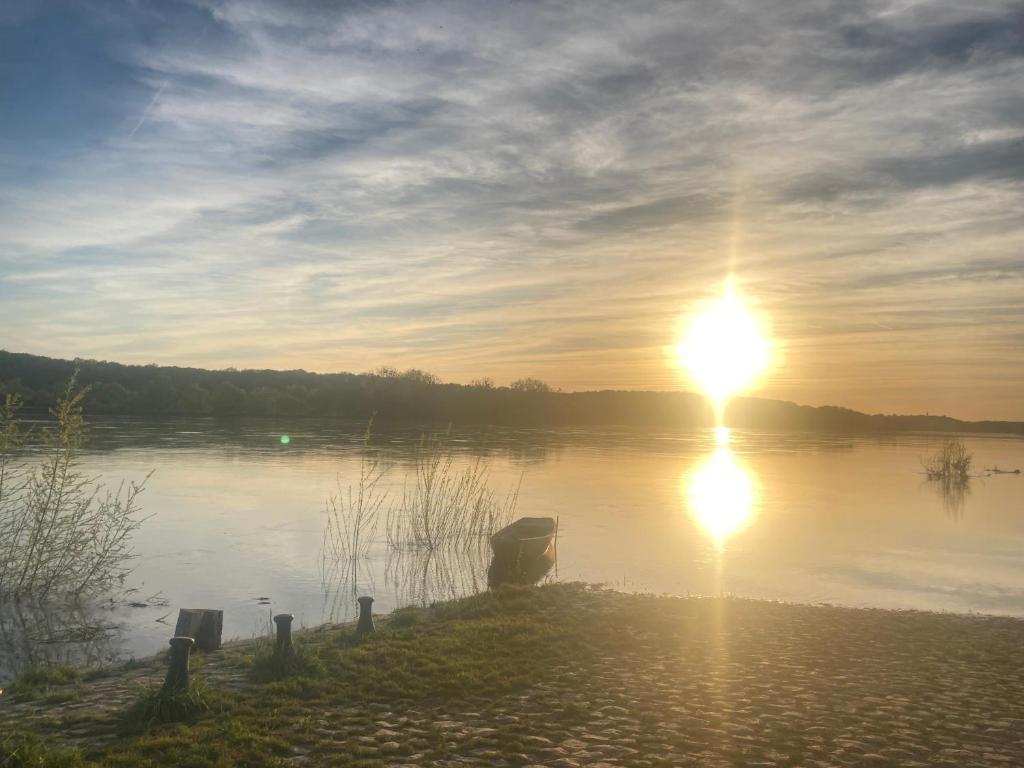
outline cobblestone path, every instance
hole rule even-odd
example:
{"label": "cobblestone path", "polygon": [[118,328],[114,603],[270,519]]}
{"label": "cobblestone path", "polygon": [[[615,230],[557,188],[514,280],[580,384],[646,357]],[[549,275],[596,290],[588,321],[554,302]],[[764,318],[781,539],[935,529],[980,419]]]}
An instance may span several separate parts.
{"label": "cobblestone path", "polygon": [[1011,619],[795,606],[732,600],[664,600],[661,629],[635,634],[631,653],[589,657],[557,667],[529,691],[452,710],[443,706],[396,711],[379,704],[371,716],[358,707],[331,713],[318,720],[317,741],[296,747],[292,765],[329,765],[339,752],[380,760],[387,765],[556,766],[560,768],[627,766],[950,766],[1024,766],[1024,622]]}
{"label": "cobblestone path", "polygon": [[[615,595],[606,600],[635,602],[637,620],[621,625],[621,641],[613,647],[599,638],[576,657],[547,666],[530,688],[491,698],[471,697],[456,704],[428,700],[404,707],[382,702],[342,703],[310,709],[305,725],[287,737],[287,753],[273,759],[286,765],[489,766],[784,766],[1024,766],[1024,622],[1012,619],[787,605],[741,600],[643,598]],[[60,722],[59,735],[74,744],[108,738],[95,724],[123,710],[141,684],[158,684],[165,668],[158,659],[145,667],[88,682],[76,701],[53,705],[0,701],[0,729],[25,717]],[[259,695],[227,654],[208,658],[200,672],[211,686],[234,687],[241,697]],[[615,616],[632,616],[619,608]]]}

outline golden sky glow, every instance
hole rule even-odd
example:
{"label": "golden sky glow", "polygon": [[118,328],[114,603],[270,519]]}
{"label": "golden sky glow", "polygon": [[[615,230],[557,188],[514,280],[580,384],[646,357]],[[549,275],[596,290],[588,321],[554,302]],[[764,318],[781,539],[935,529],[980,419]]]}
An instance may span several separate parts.
{"label": "golden sky glow", "polygon": [[[679,313],[716,294],[726,273],[785,348],[785,365],[770,366],[744,388],[759,396],[862,410],[1024,420],[1024,173],[1020,160],[1024,117],[1009,105],[1024,79],[1014,4],[887,0],[799,12],[785,3],[690,4],[586,2],[501,4],[432,0],[406,5],[225,0],[215,3],[127,4],[116,18],[81,3],[51,14],[44,3],[25,3],[0,25],[0,39],[39,42],[17,46],[0,131],[0,348],[46,355],[174,365],[360,372],[383,366],[428,369],[448,381],[536,377],[562,389],[680,390],[676,353]],[[710,363],[699,377],[704,387],[732,389],[743,376]],[[738,322],[733,335],[752,337]]]}

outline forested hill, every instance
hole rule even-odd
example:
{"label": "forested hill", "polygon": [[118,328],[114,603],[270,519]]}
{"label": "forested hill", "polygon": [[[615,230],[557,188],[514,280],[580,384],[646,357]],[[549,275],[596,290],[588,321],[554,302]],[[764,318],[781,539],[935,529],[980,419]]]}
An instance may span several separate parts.
{"label": "forested hill", "polygon": [[[468,424],[488,423],[515,426],[628,425],[673,429],[711,425],[711,414],[702,397],[684,392],[603,391],[566,393],[554,391],[535,379],[524,379],[502,387],[485,380],[469,385],[443,383],[425,371],[381,369],[373,373],[316,374],[304,371],[226,370],[130,365],[90,360],[64,360],[0,350],[0,393],[17,392],[29,410],[44,410],[52,405],[73,372],[78,369],[80,383],[90,386],[85,413],[163,417],[168,416],[266,417],[273,416],[303,416],[366,419],[373,415],[380,421]],[[1024,422],[965,422],[942,416],[869,415],[838,407],[807,407],[788,402],[741,397],[731,404],[728,416],[730,426],[763,429],[800,429],[824,431],[959,431],[1024,434]]]}

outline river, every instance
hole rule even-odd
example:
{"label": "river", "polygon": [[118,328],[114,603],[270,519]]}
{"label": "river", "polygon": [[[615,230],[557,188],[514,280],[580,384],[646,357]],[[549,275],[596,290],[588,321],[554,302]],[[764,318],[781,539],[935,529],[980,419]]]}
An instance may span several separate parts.
{"label": "river", "polygon": [[[952,494],[923,477],[920,460],[948,438],[940,435],[859,436],[733,432],[722,447],[712,431],[651,433],[624,429],[536,430],[453,430],[447,440],[458,467],[483,458],[490,485],[500,497],[518,487],[517,515],[552,516],[559,520],[557,567],[547,578],[603,583],[622,590],[683,595],[733,595],[795,602],[1024,616],[1024,475],[985,475],[984,467],[1024,468],[1024,438],[962,435],[980,475]],[[381,523],[365,558],[352,567],[333,568],[321,558],[327,497],[357,483],[361,460],[369,452],[382,457],[388,467],[380,486],[391,504],[400,504],[422,429],[377,430],[365,444],[365,425],[339,422],[244,422],[93,420],[82,468],[110,485],[151,475],[141,500],[147,520],[137,534],[128,598],[111,605],[36,615],[29,606],[4,606],[0,673],[36,650],[99,661],[151,654],[167,644],[179,608],[223,608],[225,637],[249,637],[268,630],[271,613],[291,612],[302,626],[352,618],[357,594],[373,594],[377,612],[482,589],[486,552],[399,553],[388,549]],[[74,642],[46,643],[46,628],[80,620],[84,611],[99,631],[73,637]]]}

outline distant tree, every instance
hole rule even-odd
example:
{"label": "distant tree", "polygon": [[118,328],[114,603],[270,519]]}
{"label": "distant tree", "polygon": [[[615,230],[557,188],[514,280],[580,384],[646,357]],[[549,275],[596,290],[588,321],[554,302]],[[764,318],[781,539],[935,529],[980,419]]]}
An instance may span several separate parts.
{"label": "distant tree", "polygon": [[19,377],[0,382],[0,399],[8,394],[17,396],[19,402],[32,402],[32,389],[25,386]]}
{"label": "distant tree", "polygon": [[387,379],[392,379],[400,377],[400,372],[395,368],[388,366],[379,366],[373,373],[376,377]]}
{"label": "distant tree", "polygon": [[400,376],[401,379],[408,382],[421,385],[436,385],[441,383],[440,379],[437,375],[418,369],[411,368],[404,371]]}
{"label": "distant tree", "polygon": [[277,412],[277,408],[279,395],[275,390],[264,386],[256,389],[247,394],[245,407],[247,415],[260,416],[274,416]]}
{"label": "distant tree", "polygon": [[283,415],[294,416],[305,415],[309,393],[309,389],[301,385],[293,385],[287,387],[284,392],[279,392],[277,402],[277,413]]}
{"label": "distant tree", "polygon": [[178,387],[178,399],[182,412],[186,414],[195,416],[208,414],[211,409],[210,398],[210,394],[208,390],[198,384],[193,382],[189,382]]}
{"label": "distant tree", "polygon": [[495,388],[495,381],[489,377],[483,377],[481,378],[475,379],[470,382],[470,386],[479,389],[491,390]]}
{"label": "distant tree", "polygon": [[214,389],[211,395],[211,402],[213,413],[219,416],[235,416],[243,414],[246,409],[246,392],[237,386],[227,381],[221,381]]}
{"label": "distant tree", "polygon": [[118,382],[104,382],[100,381],[92,385],[85,398],[85,404],[89,411],[100,413],[123,413],[133,410],[134,400],[133,393]]}
{"label": "distant tree", "polygon": [[312,413],[318,415],[338,415],[340,408],[340,399],[334,389],[327,387],[319,387],[311,391],[308,400],[308,406]]}
{"label": "distant tree", "polygon": [[141,390],[140,407],[144,413],[157,415],[174,414],[180,412],[177,391],[173,384],[167,376],[158,376],[146,382]]}
{"label": "distant tree", "polygon": [[513,391],[533,393],[548,393],[553,391],[550,385],[538,379],[527,377],[512,382],[510,387]]}

